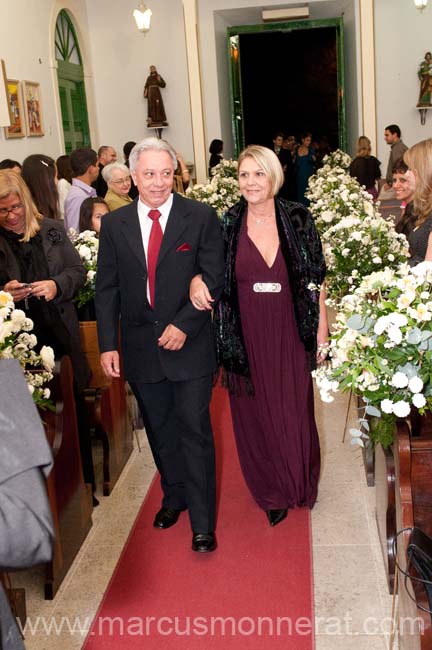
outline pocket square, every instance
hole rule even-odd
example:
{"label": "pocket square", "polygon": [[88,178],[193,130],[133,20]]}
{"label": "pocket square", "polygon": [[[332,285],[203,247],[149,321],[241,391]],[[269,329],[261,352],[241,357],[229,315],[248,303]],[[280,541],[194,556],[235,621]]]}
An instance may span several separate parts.
{"label": "pocket square", "polygon": [[184,252],[192,250],[189,244],[185,242],[186,243],[181,244],[176,250],[176,252]]}

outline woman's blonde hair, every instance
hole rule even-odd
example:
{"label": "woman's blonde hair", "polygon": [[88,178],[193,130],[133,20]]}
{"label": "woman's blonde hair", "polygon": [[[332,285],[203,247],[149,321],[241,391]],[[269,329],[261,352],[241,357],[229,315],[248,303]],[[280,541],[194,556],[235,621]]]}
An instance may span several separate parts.
{"label": "woman's blonde hair", "polygon": [[371,143],[369,138],[365,136],[361,136],[358,138],[357,145],[357,150],[356,155],[359,157],[365,157],[370,155],[371,153]]}
{"label": "woman's blonde hair", "polygon": [[284,176],[281,164],[275,153],[271,150],[265,147],[258,145],[250,145],[241,152],[238,159],[238,172],[240,172],[241,165],[245,158],[252,158],[262,169],[271,182],[271,192],[272,196],[275,196],[284,183]]}
{"label": "woman's blonde hair", "polygon": [[12,194],[16,194],[24,207],[25,215],[25,227],[22,239],[21,241],[28,242],[40,229],[40,224],[43,217],[38,211],[32,199],[29,189],[23,180],[20,175],[10,170],[0,170],[0,199],[6,198]]}
{"label": "woman's blonde hair", "polygon": [[414,172],[416,179],[416,183],[414,195],[414,212],[418,217],[420,223],[424,222],[432,213],[432,139],[426,139],[414,145],[405,152],[404,159],[410,170]]}

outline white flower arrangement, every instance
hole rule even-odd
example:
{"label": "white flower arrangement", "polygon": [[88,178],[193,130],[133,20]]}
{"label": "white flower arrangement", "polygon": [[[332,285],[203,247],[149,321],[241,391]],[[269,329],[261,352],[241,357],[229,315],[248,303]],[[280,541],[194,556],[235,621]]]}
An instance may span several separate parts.
{"label": "white flower arrangement", "polygon": [[237,178],[237,162],[232,160],[223,160],[212,169],[213,174],[211,179],[205,184],[197,184],[192,187],[187,188],[186,193],[187,197],[207,204],[215,208],[220,217],[233,205],[240,199],[240,193]]}
{"label": "white flower arrangement", "polygon": [[95,287],[99,241],[95,232],[88,230],[78,233],[74,229],[69,229],[69,236],[76,249],[80,256],[87,273],[87,277],[85,285],[79,292],[76,298],[77,306],[81,307],[94,298],[95,292]]}
{"label": "white flower arrangement", "polygon": [[351,390],[362,397],[365,404],[365,413],[373,417],[371,426],[365,417],[360,418],[359,427],[351,429],[352,443],[362,445],[369,436],[374,443],[380,442],[385,447],[392,443],[396,417],[407,417],[415,406],[421,414],[432,409],[432,262],[424,262],[411,269],[407,264],[401,264],[397,270],[385,269],[371,274],[363,279],[359,287],[341,300],[334,331],[330,340],[330,361],[313,372],[323,400],[328,402],[334,399],[333,392]]}
{"label": "white flower arrangement", "polygon": [[36,405],[42,408],[54,408],[49,400],[50,396],[50,390],[43,386],[53,378],[54,354],[52,348],[44,345],[38,354],[35,349],[38,340],[32,332],[34,322],[21,310],[15,309],[12,295],[4,291],[0,291],[0,359],[8,359],[13,358],[18,360],[21,366],[30,392]]}

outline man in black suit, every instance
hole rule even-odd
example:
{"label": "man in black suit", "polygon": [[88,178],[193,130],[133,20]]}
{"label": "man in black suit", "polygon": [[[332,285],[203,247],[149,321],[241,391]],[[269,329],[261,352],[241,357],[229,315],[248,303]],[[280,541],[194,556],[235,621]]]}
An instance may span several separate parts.
{"label": "man in black suit", "polygon": [[206,552],[216,549],[215,526],[215,470],[214,445],[209,412],[213,374],[216,366],[211,317],[209,313],[195,309],[189,299],[189,284],[194,275],[201,272],[215,300],[219,298],[223,285],[224,268],[222,236],[216,212],[207,205],[192,201],[172,192],[174,171],[177,165],[176,154],[166,141],[148,138],[135,146],[130,155],[130,171],[139,191],[138,200],[105,216],[101,227],[96,288],[96,305],[102,368],[108,376],[119,377],[118,326],[120,322],[122,354],[126,377],[136,397],[142,413],[155,462],[160,472],[163,495],[162,507],[156,515],[153,526],[164,529],[176,524],[181,510],[188,509],[193,533],[192,547],[195,551]]}

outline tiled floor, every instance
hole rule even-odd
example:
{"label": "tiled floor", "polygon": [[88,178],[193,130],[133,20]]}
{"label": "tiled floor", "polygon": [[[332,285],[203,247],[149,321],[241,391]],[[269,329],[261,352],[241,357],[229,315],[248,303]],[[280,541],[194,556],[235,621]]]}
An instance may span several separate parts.
{"label": "tiled floor", "polygon": [[[388,646],[388,629],[392,602],[387,590],[374,513],[374,488],[367,488],[360,449],[351,447],[348,432],[344,444],[342,438],[347,406],[347,397],[339,397],[333,404],[323,404],[317,399],[317,419],[321,438],[323,465],[318,501],[312,513],[316,635],[316,650],[385,650]],[[78,650],[95,613],[135,518],[154,475],[154,468],[144,433],[141,431],[142,453],[135,450],[113,493],[107,498],[100,497],[101,505],[94,512],[94,524],[76,560],[55,599],[47,602],[42,599],[42,575],[36,571],[30,574],[14,575],[14,585],[26,584],[28,613],[34,624],[40,616],[48,623],[52,621],[63,627],[59,633],[47,634],[41,618],[36,634],[26,633],[26,647],[31,650]],[[351,411],[350,418],[353,422],[356,414]]]}

